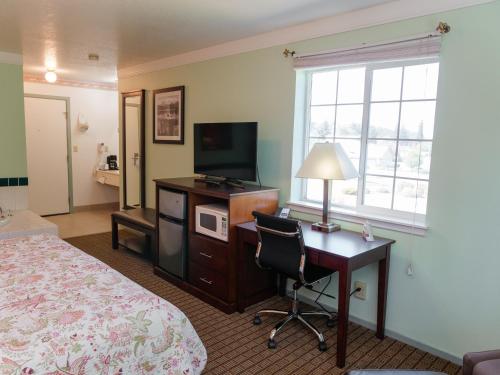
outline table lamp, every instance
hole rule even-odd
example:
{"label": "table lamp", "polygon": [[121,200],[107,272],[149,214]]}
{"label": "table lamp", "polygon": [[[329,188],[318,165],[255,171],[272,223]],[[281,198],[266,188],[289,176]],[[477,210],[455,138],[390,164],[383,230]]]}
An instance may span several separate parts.
{"label": "table lamp", "polygon": [[312,229],[324,232],[331,232],[340,230],[340,225],[328,222],[329,194],[329,190],[330,180],[345,180],[358,177],[358,172],[347,155],[340,143],[316,143],[304,161],[301,167],[295,177],[303,178],[320,179],[324,180],[323,195],[323,208],[322,221],[312,225]]}

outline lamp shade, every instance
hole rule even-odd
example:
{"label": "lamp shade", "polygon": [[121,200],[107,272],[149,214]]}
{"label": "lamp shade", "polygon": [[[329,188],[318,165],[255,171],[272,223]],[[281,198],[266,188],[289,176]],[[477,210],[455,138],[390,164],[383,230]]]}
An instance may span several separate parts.
{"label": "lamp shade", "polygon": [[329,180],[345,180],[358,177],[358,172],[347,155],[340,143],[316,143],[304,161],[296,176],[300,178],[307,178]]}

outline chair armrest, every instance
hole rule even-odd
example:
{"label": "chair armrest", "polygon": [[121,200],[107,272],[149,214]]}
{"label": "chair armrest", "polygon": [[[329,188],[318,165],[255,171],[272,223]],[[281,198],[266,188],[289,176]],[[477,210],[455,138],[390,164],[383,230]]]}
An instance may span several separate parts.
{"label": "chair armrest", "polygon": [[475,352],[466,353],[463,358],[463,375],[472,375],[474,366],[481,362],[489,360],[500,359],[500,350],[489,350],[491,351]]}

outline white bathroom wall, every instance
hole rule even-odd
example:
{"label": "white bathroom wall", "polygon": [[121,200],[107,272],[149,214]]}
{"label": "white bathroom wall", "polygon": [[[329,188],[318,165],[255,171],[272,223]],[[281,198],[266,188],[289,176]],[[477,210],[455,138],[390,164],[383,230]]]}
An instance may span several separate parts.
{"label": "white bathroom wall", "polygon": [[[73,203],[74,207],[119,202],[119,193],[118,189],[106,185],[102,185],[95,181],[94,174],[98,158],[98,144],[102,142],[108,146],[109,154],[118,154],[118,144],[119,140],[118,131],[119,124],[118,115],[118,92],[113,90],[96,89],[30,82],[24,82],[24,94],[29,94],[70,97],[70,117],[71,125],[73,192]],[[78,129],[78,118],[80,114],[84,116],[89,125],[89,129],[83,132]]]}

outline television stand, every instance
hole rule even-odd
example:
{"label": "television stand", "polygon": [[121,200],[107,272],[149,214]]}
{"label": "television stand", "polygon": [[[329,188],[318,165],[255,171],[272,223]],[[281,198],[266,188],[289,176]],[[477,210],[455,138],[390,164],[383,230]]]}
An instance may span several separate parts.
{"label": "television stand", "polygon": [[[262,270],[255,264],[255,245],[239,248],[238,224],[254,220],[251,212],[255,210],[272,215],[278,207],[279,189],[246,184],[244,190],[232,187],[222,183],[217,187],[198,182],[192,177],[185,178],[163,179],[156,180],[156,207],[157,211],[156,226],[160,229],[162,221],[159,215],[163,207],[161,190],[186,193],[186,237],[184,259],[187,277],[183,280],[171,274],[158,262],[166,252],[162,239],[169,234],[159,229],[157,233],[159,237],[155,244],[153,260],[155,274],[178,286],[178,287],[229,314],[233,313],[241,306],[248,306],[262,301],[276,294],[276,274],[268,270]],[[196,232],[196,205],[218,204],[227,208],[227,241],[222,241]]]}

